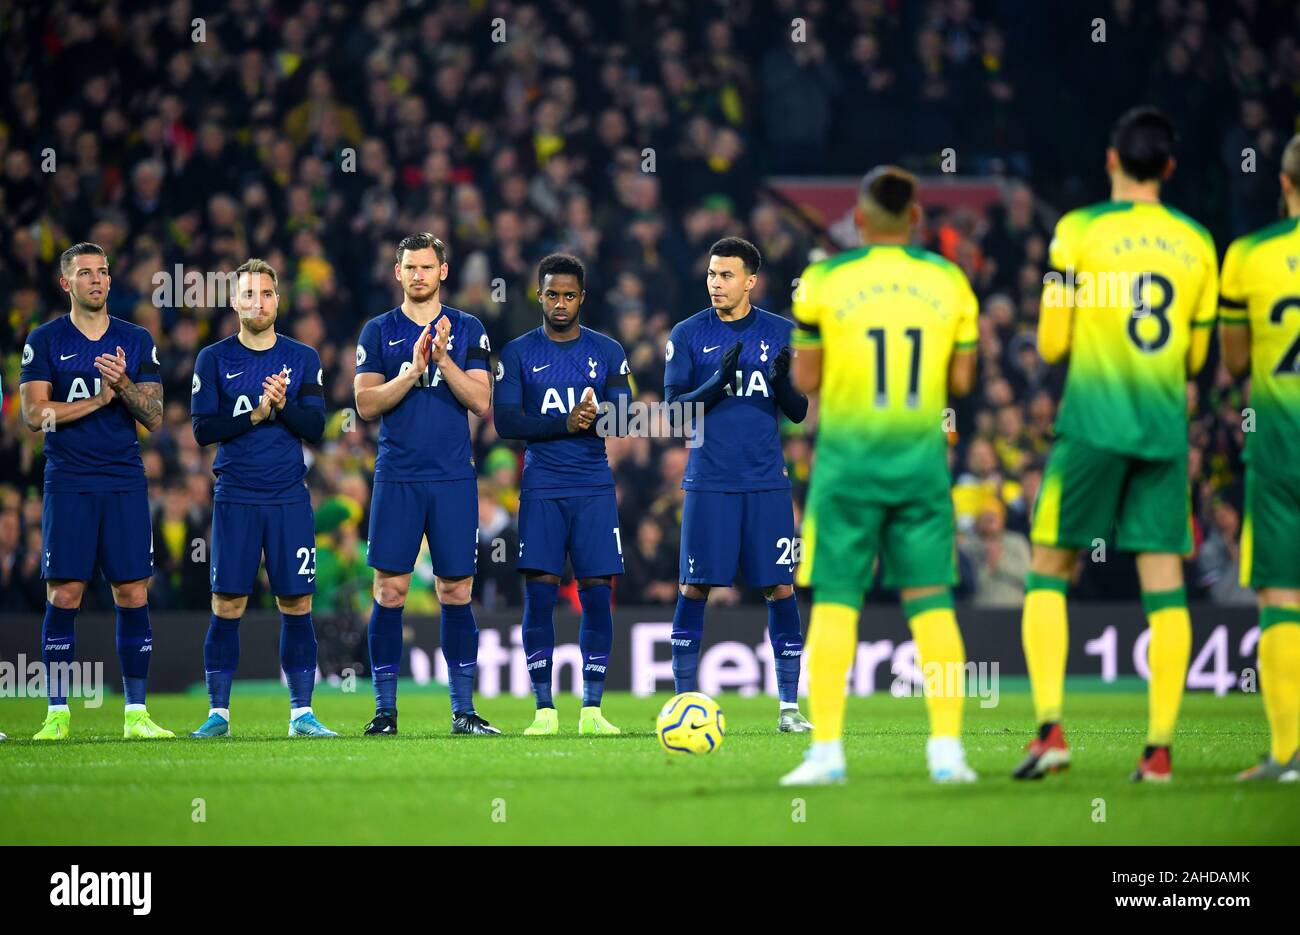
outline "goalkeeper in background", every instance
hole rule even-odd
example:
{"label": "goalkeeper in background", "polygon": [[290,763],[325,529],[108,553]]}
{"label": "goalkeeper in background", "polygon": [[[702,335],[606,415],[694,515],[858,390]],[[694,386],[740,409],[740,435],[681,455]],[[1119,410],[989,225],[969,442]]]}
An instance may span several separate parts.
{"label": "goalkeeper in background", "polygon": [[1241,780],[1300,781],[1300,569],[1300,263],[1300,135],[1295,136],[1283,152],[1281,180],[1286,219],[1232,242],[1225,256],[1219,302],[1220,338],[1225,365],[1235,377],[1251,373],[1250,406],[1255,418],[1254,431],[1246,433],[1246,499],[1240,552],[1242,585],[1254,588],[1258,594],[1260,637],[1258,647],[1260,684],[1271,733],[1271,751],[1262,762],[1238,775]]}
{"label": "goalkeeper in background", "polygon": [[1136,553],[1143,603],[1150,626],[1149,731],[1134,781],[1162,781],[1171,778],[1171,745],[1189,662],[1191,634],[1181,562],[1192,546],[1189,510],[1187,382],[1204,364],[1217,308],[1217,256],[1211,236],[1200,224],[1160,202],[1160,183],[1174,171],[1174,128],[1163,112],[1141,107],[1124,114],[1114,128],[1105,163],[1111,182],[1111,200],[1069,212],[1058,223],[1049,249],[1052,271],[1045,278],[1038,331],[1039,353],[1049,364],[1071,359],[1055,430],[1057,438],[1046,466],[1031,525],[1033,553],[1023,609],[1022,634],[1039,730],[1013,777],[1031,780],[1070,765],[1070,753],[1060,725],[1068,644],[1065,593],[1079,551],[1104,545]]}
{"label": "goalkeeper in background", "polygon": [[882,562],[887,586],[899,588],[925,679],[931,734],[926,750],[931,778],[938,782],[971,782],[977,777],[966,763],[960,737],[966,660],[949,587],[955,579],[955,530],[948,463],[949,395],[967,395],[974,382],[978,303],[965,276],[954,263],[908,243],[920,215],[914,176],[894,167],[879,167],[864,177],[855,214],[865,245],[808,267],[795,294],[792,376],[796,391],[821,394],[815,462],[803,532],[805,549],[797,584],[814,589],[807,653],[813,743],[802,764],[782,779],[782,785],[817,785],[845,781],[845,760],[841,742],[846,680],[856,646],[859,611],[878,556]]}

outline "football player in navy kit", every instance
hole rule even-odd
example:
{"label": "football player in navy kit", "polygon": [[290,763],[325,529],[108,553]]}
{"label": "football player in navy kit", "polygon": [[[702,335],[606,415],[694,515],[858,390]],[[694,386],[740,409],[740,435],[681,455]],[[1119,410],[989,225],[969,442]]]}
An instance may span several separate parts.
{"label": "football player in navy kit", "polygon": [[520,497],[518,566],[526,578],[522,638],[537,708],[534,723],[523,732],[529,735],[558,734],[558,716],[552,700],[554,645],[553,613],[567,555],[578,583],[582,617],[579,639],[583,668],[583,702],[579,718],[579,734],[619,734],[600,709],[612,640],[612,580],[623,568],[617,500],[604,442],[595,424],[603,402],[618,407],[630,398],[629,367],[619,342],[579,325],[579,315],[584,296],[585,267],[575,257],[556,254],[542,259],[537,273],[543,325],[509,342],[501,353],[494,419],[499,436],[527,442]]}
{"label": "football player in navy kit", "polygon": [[683,483],[685,491],[680,557],[680,592],[671,635],[672,662],[676,692],[696,691],[705,606],[711,586],[730,586],[741,569],[748,584],[764,591],[779,700],[778,730],[804,733],[812,728],[796,706],[803,642],[793,583],[798,554],[789,484],[779,431],[780,413],[797,423],[805,419],[809,400],[792,387],[789,375],[791,320],[753,306],[749,300],[761,263],[760,251],[746,240],[729,236],[711,246],[706,279],[712,304],[676,325],[666,347],[665,400],[705,407],[701,445],[691,449]]}
{"label": "football player in navy kit", "polygon": [[315,580],[315,534],[302,443],[320,443],[325,419],[321,363],[316,349],[275,331],[279,298],[277,272],[262,259],[250,259],[236,269],[234,304],[240,323],[238,332],[199,351],[192,383],[191,412],[195,440],[201,445],[218,444],[211,549],[212,616],[204,648],[204,665],[210,703],[208,719],[190,735],[197,738],[221,737],[229,734],[231,685],[239,657],[239,626],[263,556],[281,617],[280,657],[290,694],[289,737],[337,737],[316,718],[311,703],[317,664],[317,646],[311,614]]}
{"label": "football player in navy kit", "polygon": [[67,670],[75,661],[74,623],[87,584],[97,564],[110,583],[116,610],[116,641],[126,700],[124,731],[125,738],[159,738],[175,736],[152,721],[145,707],[149,663],[153,647],[148,605],[148,586],[152,573],[152,526],[136,422],[153,432],[162,425],[163,399],[156,345],[147,330],[109,315],[105,308],[111,281],[105,250],[94,243],[77,243],[60,256],[60,285],[70,296],[70,312],[31,331],[23,351],[20,382],[21,416],[29,430],[45,433],[45,482],[42,515],[43,574],[48,586],[42,641],[48,700],[47,717],[35,740],[65,740],[70,733],[70,710],[67,703]]}
{"label": "football player in navy kit", "polygon": [[357,347],[355,390],[357,413],[366,420],[381,420],[368,539],[368,563],[375,571],[369,646],[377,713],[365,730],[369,736],[397,733],[397,681],[402,652],[402,614],[421,540],[427,538],[441,611],[441,644],[448,671],[454,734],[492,735],[501,733],[475,712],[473,699],[479,636],[470,602],[477,557],[477,480],[468,425],[468,412],[483,417],[491,406],[490,344],[482,323],[472,315],[441,304],[439,287],[448,274],[446,245],[429,232],[407,236],[397,248],[394,272],[404,294],[403,303],[364,324]]}

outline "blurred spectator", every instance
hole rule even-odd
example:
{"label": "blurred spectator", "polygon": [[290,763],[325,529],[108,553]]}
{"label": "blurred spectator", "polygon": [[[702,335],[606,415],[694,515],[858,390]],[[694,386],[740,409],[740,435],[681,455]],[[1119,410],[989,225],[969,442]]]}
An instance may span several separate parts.
{"label": "blurred spectator", "polygon": [[677,599],[679,558],[677,551],[667,546],[662,526],[653,518],[645,516],[635,525],[636,535],[631,549],[625,549],[624,556],[625,571],[618,581],[618,593],[621,604],[662,603],[675,603]]}
{"label": "blurred spectator", "polygon": [[825,47],[809,25],[807,34],[797,40],[782,42],[768,52],[762,65],[762,99],[767,125],[766,141],[771,171],[777,174],[817,173],[824,170],[832,120],[832,100],[841,87]]}
{"label": "blurred spectator", "polygon": [[317,589],[313,599],[313,613],[318,617],[358,615],[364,613],[368,618],[371,601],[371,582],[373,574],[366,563],[366,543],[358,531],[363,512],[360,504],[349,496],[341,494],[327,499],[315,507]]}
{"label": "blurred spectator", "polygon": [[1030,568],[1030,543],[1021,533],[1008,531],[1005,527],[1006,510],[1000,500],[989,498],[978,512],[975,523],[975,535],[968,541],[967,550],[976,577],[972,600],[975,605],[989,607],[1018,607],[1023,604],[1025,579]]}
{"label": "blurred spectator", "polygon": [[175,610],[204,607],[208,602],[210,592],[208,531],[211,519],[198,505],[192,503],[185,487],[177,482],[165,486],[160,507],[156,512],[153,530],[154,556],[154,575],[150,591],[150,605],[161,610]]}
{"label": "blurred spectator", "polygon": [[1198,557],[1199,583],[1208,590],[1209,597],[1215,604],[1236,605],[1252,605],[1255,601],[1254,591],[1240,585],[1240,512],[1226,497],[1215,498],[1211,511],[1212,524]]}
{"label": "blurred spectator", "polygon": [[519,554],[519,537],[510,513],[502,504],[491,481],[481,480],[479,486],[479,541],[473,597],[486,608],[497,608],[522,605],[522,587],[521,576],[512,560]]}
{"label": "blurred spectator", "polygon": [[20,539],[21,527],[19,513],[12,509],[0,509],[0,612],[15,612],[36,613],[43,610],[45,603],[45,588],[41,576],[41,555],[38,542],[36,550],[26,549]]}

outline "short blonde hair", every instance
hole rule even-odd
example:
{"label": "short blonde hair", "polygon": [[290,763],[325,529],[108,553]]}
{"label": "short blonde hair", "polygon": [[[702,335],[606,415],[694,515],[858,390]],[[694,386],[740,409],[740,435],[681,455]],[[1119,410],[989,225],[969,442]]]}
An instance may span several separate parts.
{"label": "short blonde hair", "polygon": [[274,268],[264,260],[257,258],[249,258],[235,270],[236,276],[243,273],[261,273],[269,276],[278,292],[278,276]]}

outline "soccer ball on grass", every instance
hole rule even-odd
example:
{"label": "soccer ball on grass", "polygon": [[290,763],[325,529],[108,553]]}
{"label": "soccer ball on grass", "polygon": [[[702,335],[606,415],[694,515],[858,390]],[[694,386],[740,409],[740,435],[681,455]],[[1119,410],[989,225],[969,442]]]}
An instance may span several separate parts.
{"label": "soccer ball on grass", "polygon": [[656,732],[662,747],[667,753],[696,755],[715,752],[721,745],[725,735],[725,716],[716,702],[708,696],[699,692],[685,692],[672,697],[662,709],[657,719]]}

